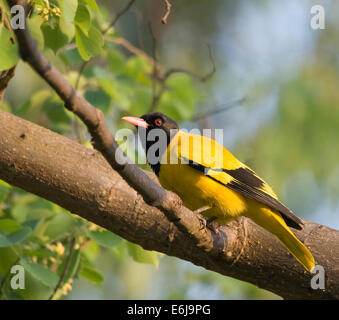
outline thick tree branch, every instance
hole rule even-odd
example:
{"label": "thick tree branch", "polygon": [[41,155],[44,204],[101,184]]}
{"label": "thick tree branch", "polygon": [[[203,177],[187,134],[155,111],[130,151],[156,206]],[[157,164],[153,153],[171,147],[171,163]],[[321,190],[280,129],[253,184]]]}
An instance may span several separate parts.
{"label": "thick tree branch", "polygon": [[[214,254],[201,249],[194,244],[185,232],[181,231],[162,214],[157,208],[147,205],[139,195],[112,169],[99,152],[90,149],[39,126],[0,110],[0,179],[47,199],[82,217],[150,250],[154,250],[189,261],[195,264],[224,275],[247,281],[289,299],[328,299],[339,298],[339,231],[312,222],[306,221],[302,231],[296,231],[296,235],[309,247],[315,258],[316,262],[325,268],[326,276],[325,290],[312,290],[309,282],[313,275],[307,273],[274,236],[249,220],[245,218],[220,227],[221,237],[214,244]],[[156,179],[153,174],[147,173],[152,180]]]}
{"label": "thick tree branch", "polygon": [[[196,246],[212,255],[218,253],[215,249],[215,243],[223,239],[213,233],[202,224],[202,217],[193,213],[192,211],[183,206],[181,199],[175,194],[165,190],[151,180],[145,173],[129,160],[119,147],[105,123],[103,114],[101,110],[97,109],[83,98],[79,96],[70,84],[62,75],[45,57],[39,50],[36,42],[30,34],[26,24],[24,29],[18,29],[14,30],[16,36],[18,41],[20,56],[48,83],[65,103],[65,107],[77,115],[83,121],[92,137],[94,147],[100,151],[112,168],[118,172],[136,191],[140,193],[145,201],[149,204],[155,206],[164,212],[168,219],[174,222],[177,227],[186,234]],[[8,0],[9,6],[20,5],[26,7],[26,1],[22,0]]]}

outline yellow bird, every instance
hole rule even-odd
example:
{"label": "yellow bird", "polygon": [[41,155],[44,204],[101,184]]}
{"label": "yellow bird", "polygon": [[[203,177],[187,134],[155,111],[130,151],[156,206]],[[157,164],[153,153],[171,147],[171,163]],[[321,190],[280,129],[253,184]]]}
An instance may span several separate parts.
{"label": "yellow bird", "polygon": [[180,196],[186,207],[194,211],[203,209],[202,214],[210,220],[215,220],[220,223],[225,223],[244,215],[276,236],[305,268],[311,272],[315,264],[313,256],[303,243],[298,240],[289,227],[301,230],[303,222],[292,211],[282,204],[268,184],[264,181],[252,170],[238,160],[224,147],[212,139],[199,135],[191,134],[181,131],[175,121],[160,112],[151,112],[139,118],[131,117],[126,117],[122,119],[140,128],[139,130],[145,130],[145,134],[141,141],[146,153],[148,161],[163,187],[174,192]]}

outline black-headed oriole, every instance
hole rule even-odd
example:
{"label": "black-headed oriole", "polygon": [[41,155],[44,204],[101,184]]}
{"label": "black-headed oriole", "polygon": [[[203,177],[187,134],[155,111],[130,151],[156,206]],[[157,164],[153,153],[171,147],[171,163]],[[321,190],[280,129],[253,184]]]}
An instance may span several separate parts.
{"label": "black-headed oriole", "polygon": [[[276,236],[305,268],[306,270],[311,271],[315,265],[314,258],[308,249],[297,238],[289,228],[302,229],[302,221],[292,211],[282,204],[267,183],[262,180],[256,173],[238,160],[225,148],[215,141],[204,136],[191,134],[181,131],[175,121],[159,112],[151,112],[139,118],[131,117],[123,117],[126,121],[146,131],[146,138],[153,129],[159,129],[166,135],[165,148],[160,149],[160,161],[151,163],[151,166],[163,187],[178,194],[188,208],[195,211],[201,208],[208,208],[201,214],[210,219],[216,219],[220,223],[225,223],[241,216],[246,216]],[[157,140],[153,139],[140,139],[149,161],[148,152]]]}

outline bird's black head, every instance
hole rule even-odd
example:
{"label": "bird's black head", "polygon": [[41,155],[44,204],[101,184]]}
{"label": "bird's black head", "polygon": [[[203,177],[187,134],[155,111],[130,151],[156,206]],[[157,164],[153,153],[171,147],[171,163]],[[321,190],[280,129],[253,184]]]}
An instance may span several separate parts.
{"label": "bird's black head", "polygon": [[[146,153],[148,161],[157,175],[160,169],[160,160],[152,161],[151,157],[152,158],[161,159],[162,154],[163,154],[171,140],[177,132],[179,128],[176,122],[162,113],[160,112],[152,112],[139,117],[141,118],[131,117],[123,117],[123,121],[124,120],[134,125],[139,128],[145,128],[142,130],[146,130],[146,135],[142,135],[139,130],[139,135],[141,138],[141,142]],[[160,137],[164,135],[158,135],[159,131],[160,130],[165,133],[165,139],[164,143],[159,143]],[[154,151],[153,149],[157,150],[154,155],[150,154],[149,151]],[[154,144],[156,148],[151,148]]]}
{"label": "bird's black head", "polygon": [[162,113],[160,112],[152,112],[142,116],[141,119],[144,119],[147,124],[148,124],[147,128],[147,132],[155,128],[159,129],[164,130],[167,135],[170,136],[171,130],[175,130],[179,128],[176,122]]}
{"label": "bird's black head", "polygon": [[179,128],[176,122],[162,113],[160,112],[151,112],[144,115],[139,118],[135,117],[123,117],[122,119],[136,126],[137,127],[146,128],[147,135],[152,129],[159,129],[164,131],[170,140],[173,136],[173,132],[175,133]]}

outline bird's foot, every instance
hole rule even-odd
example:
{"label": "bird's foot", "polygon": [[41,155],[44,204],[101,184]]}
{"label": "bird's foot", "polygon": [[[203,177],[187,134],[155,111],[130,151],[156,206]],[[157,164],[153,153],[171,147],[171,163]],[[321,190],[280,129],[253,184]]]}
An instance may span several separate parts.
{"label": "bird's foot", "polygon": [[[218,230],[219,225],[215,220],[218,218],[214,216],[213,216],[207,219],[203,218],[200,218],[201,224],[201,229],[206,228],[207,228],[214,232],[214,233],[219,235],[219,231]],[[207,211],[213,208],[209,206],[204,206],[194,211],[193,212],[197,214],[202,214]]]}
{"label": "bird's foot", "polygon": [[215,233],[215,234],[220,235],[219,231],[218,229],[219,225],[215,220],[218,218],[216,217],[212,217],[208,219],[207,219],[206,223],[206,227]]}
{"label": "bird's foot", "polygon": [[206,211],[212,208],[209,206],[204,206],[200,208],[194,211],[192,211],[196,214],[201,214]]}

